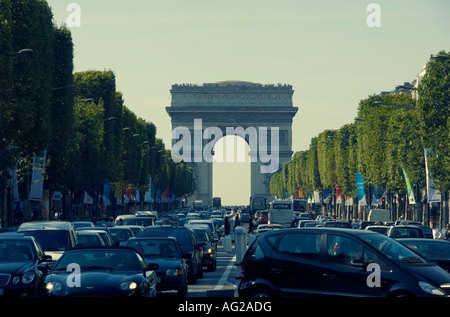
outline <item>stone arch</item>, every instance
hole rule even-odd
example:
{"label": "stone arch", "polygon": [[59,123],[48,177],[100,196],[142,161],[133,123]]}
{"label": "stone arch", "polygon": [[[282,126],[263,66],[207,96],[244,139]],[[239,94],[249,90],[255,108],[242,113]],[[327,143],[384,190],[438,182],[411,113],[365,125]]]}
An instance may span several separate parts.
{"label": "stone arch", "polygon": [[171,91],[171,106],[166,109],[171,118],[173,136],[172,153],[175,160],[181,157],[185,161],[193,165],[196,178],[196,188],[192,200],[202,199],[206,204],[211,204],[212,196],[212,153],[207,151],[212,150],[216,142],[226,135],[230,135],[231,131],[244,138],[250,147],[251,175],[251,196],[265,196],[267,200],[271,198],[269,187],[270,176],[285,162],[290,160],[292,156],[292,120],[299,108],[292,106],[293,88],[289,85],[269,85],[240,81],[224,81],[212,83],[206,83],[202,85],[180,84],[173,85]]}

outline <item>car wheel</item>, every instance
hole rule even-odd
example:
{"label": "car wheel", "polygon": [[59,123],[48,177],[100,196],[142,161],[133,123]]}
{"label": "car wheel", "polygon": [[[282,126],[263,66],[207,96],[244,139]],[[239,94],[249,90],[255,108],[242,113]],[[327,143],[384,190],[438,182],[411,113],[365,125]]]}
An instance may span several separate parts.
{"label": "car wheel", "polygon": [[273,297],[274,295],[272,291],[268,289],[263,287],[264,288],[259,288],[255,289],[250,292],[249,297]]}

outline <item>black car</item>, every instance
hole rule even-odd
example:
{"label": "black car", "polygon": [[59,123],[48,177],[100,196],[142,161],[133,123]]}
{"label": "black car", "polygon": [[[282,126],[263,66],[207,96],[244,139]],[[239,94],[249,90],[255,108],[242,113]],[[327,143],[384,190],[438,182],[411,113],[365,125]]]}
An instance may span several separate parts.
{"label": "black car", "polygon": [[51,261],[51,256],[45,255],[42,249],[33,237],[29,237],[16,233],[5,233],[0,235],[0,296],[40,296],[45,295],[43,284],[45,276],[48,272],[49,268],[48,261]]}
{"label": "black car", "polygon": [[328,228],[292,228],[263,233],[257,237],[247,251],[241,263],[241,281],[238,288],[239,296],[247,297],[268,296],[422,296],[448,296],[450,292],[450,275],[440,267],[417,254],[399,242],[384,235],[367,230]]}
{"label": "black car", "polygon": [[403,238],[426,238],[422,230],[419,226],[415,225],[396,225],[392,226],[389,226],[386,232],[386,235],[394,239]]}
{"label": "black car", "polygon": [[155,270],[159,267],[155,264],[151,265],[147,265],[143,259],[134,249],[128,248],[94,247],[96,248],[79,248],[66,251],[45,279],[45,287],[49,296],[66,297],[66,296],[79,297],[88,297],[92,296],[109,297],[155,297],[157,279]]}
{"label": "black car", "polygon": [[415,251],[424,257],[440,266],[448,272],[450,272],[450,242],[446,240],[424,239],[418,239],[407,238],[403,239],[398,239],[398,241]]}
{"label": "black car", "polygon": [[202,244],[203,252],[203,262],[202,260],[203,266],[207,266],[209,271],[215,271],[217,264],[217,248],[218,238],[214,236],[210,229],[208,225],[204,224],[188,224],[187,227],[193,230],[197,238],[198,242]]}
{"label": "black car", "polygon": [[135,235],[131,228],[124,226],[116,226],[109,228],[109,230],[110,234],[113,239],[114,243],[119,243],[120,246],[125,246],[129,238],[135,237]]}
{"label": "black car", "polygon": [[323,227],[327,227],[342,228],[344,228],[352,229],[351,223],[347,221],[328,221],[322,224]]}
{"label": "black car", "polygon": [[203,259],[202,244],[198,242],[193,231],[185,226],[180,226],[163,225],[159,226],[152,226],[146,227],[144,231],[137,234],[137,237],[174,237],[180,246],[183,256],[187,261],[189,269],[189,283],[195,283],[199,277],[203,277],[203,270],[202,263]]}
{"label": "black car", "polygon": [[171,237],[147,237],[143,238],[132,238],[128,240],[127,247],[130,247],[136,250],[144,259],[148,263],[155,263],[159,265],[157,272],[158,281],[156,290],[159,292],[164,291],[176,290],[179,296],[183,297],[187,294],[188,286],[188,271],[189,269],[185,259],[182,257],[182,253],[180,247],[175,239]]}

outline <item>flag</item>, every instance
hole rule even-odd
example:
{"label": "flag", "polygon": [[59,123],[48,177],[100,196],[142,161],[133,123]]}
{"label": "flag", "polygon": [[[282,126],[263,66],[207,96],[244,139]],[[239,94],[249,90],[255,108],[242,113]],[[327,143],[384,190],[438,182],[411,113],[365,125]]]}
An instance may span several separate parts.
{"label": "flag", "polygon": [[360,206],[365,206],[367,205],[365,193],[365,188],[363,176],[357,170],[356,175],[356,182],[357,190],[358,202]]}
{"label": "flag", "polygon": [[314,204],[321,204],[320,197],[320,193],[318,191],[314,191],[314,196],[313,201],[314,199]]}
{"label": "flag", "polygon": [[342,203],[341,189],[339,185],[335,185],[336,197],[336,203],[338,204]]}
{"label": "flag", "polygon": [[103,203],[106,207],[107,206],[111,205],[111,184],[108,180],[108,182],[105,182],[103,186]]}
{"label": "flag", "polygon": [[54,192],[53,193],[52,200],[59,201],[62,199],[63,195],[60,191],[56,191]]}
{"label": "flag", "polygon": [[85,191],[83,203],[86,204],[93,204],[93,198]]}
{"label": "flag", "polygon": [[31,185],[29,200],[42,201],[42,197],[44,180],[45,167],[46,155],[45,149],[42,156],[35,156],[33,159],[33,165]]}
{"label": "flag", "polygon": [[425,156],[426,179],[427,183],[427,199],[428,203],[439,202],[441,202],[441,195],[438,190],[435,189],[433,180],[430,178],[428,169],[427,165],[427,161],[429,154],[429,148],[425,148],[424,150]]}
{"label": "flag", "polygon": [[148,192],[147,190],[144,194],[144,201],[147,203],[151,203],[153,202],[152,189],[152,180],[150,176],[149,181],[149,187]]}
{"label": "flag", "polygon": [[324,189],[323,194],[323,203],[325,204],[329,204],[330,192],[330,190],[328,189]]}
{"label": "flag", "polygon": [[161,203],[162,201],[161,193],[161,189],[159,188],[157,188],[156,191],[156,203]]}
{"label": "flag", "polygon": [[407,190],[409,202],[411,204],[415,204],[414,194],[413,190],[413,186],[411,181],[407,173],[407,170],[404,168],[402,168],[405,179]]}

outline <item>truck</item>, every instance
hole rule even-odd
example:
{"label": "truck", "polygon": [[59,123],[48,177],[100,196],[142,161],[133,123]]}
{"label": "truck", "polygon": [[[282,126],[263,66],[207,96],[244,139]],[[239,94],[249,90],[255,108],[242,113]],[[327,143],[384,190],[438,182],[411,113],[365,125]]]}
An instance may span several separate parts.
{"label": "truck", "polygon": [[253,216],[257,211],[261,210],[265,210],[266,208],[266,198],[263,196],[253,196],[255,197],[250,197],[250,210]]}
{"label": "truck", "polygon": [[269,225],[275,224],[279,224],[286,228],[290,228],[292,222],[294,218],[293,203],[291,200],[275,200],[270,203],[268,222]]}
{"label": "truck", "polygon": [[193,207],[194,211],[203,211],[204,209],[204,204],[202,200],[195,200],[193,203]]}
{"label": "truck", "polygon": [[293,208],[294,212],[300,213],[307,212],[308,208],[307,200],[302,198],[294,198],[293,201]]}
{"label": "truck", "polygon": [[369,212],[368,221],[379,222],[383,223],[388,222],[392,219],[391,218],[390,210],[382,209],[371,209]]}

